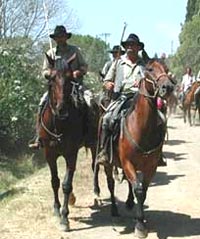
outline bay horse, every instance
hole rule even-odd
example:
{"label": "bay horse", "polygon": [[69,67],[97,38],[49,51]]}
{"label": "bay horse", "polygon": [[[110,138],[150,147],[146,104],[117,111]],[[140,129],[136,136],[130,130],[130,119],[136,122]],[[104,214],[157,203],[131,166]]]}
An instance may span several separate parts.
{"label": "bay horse", "polygon": [[[195,92],[200,85],[200,82],[198,81],[197,81],[193,83],[191,87],[186,94],[183,101],[183,109],[184,119],[184,123],[186,123],[188,118],[188,121],[190,125],[195,124],[195,118],[197,109],[199,113],[199,120],[200,118],[200,106],[197,101],[196,107],[195,105],[194,108],[193,123],[192,120],[191,114],[192,104],[195,103],[194,98]],[[199,97],[200,99],[200,96],[198,96]]]}
{"label": "bay horse", "polygon": [[168,112],[167,113],[168,117],[171,116],[171,115],[176,113],[176,111],[178,103],[178,99],[175,91],[173,91],[170,95],[167,100],[167,106],[168,110],[167,110]]}
{"label": "bay horse", "polygon": [[[50,169],[51,177],[51,183],[54,195],[54,214],[60,217],[60,223],[64,231],[69,231],[70,227],[68,218],[69,212],[69,203],[70,195],[73,190],[73,178],[76,166],[78,150],[83,146],[89,147],[91,150],[94,162],[96,151],[96,131],[95,124],[92,117],[88,117],[89,113],[96,114],[92,110],[88,108],[86,104],[79,100],[80,95],[78,93],[79,84],[74,80],[71,68],[71,64],[75,57],[75,54],[67,60],[60,59],[54,60],[46,54],[47,59],[52,70],[49,79],[48,100],[41,116],[41,122],[40,137],[42,140],[43,147],[46,160]],[[64,201],[62,207],[59,198],[59,194],[60,180],[58,175],[57,160],[59,156],[63,156],[66,163],[65,175],[62,184],[62,188],[64,196]],[[85,129],[85,125],[87,124],[93,129],[86,132]],[[90,142],[85,142],[88,135],[90,136]]]}
{"label": "bay horse", "polygon": [[122,168],[129,185],[129,195],[125,205],[131,209],[134,205],[134,196],[136,197],[137,201],[135,232],[136,236],[141,237],[146,237],[148,234],[144,218],[144,211],[143,207],[149,185],[156,171],[162,150],[166,131],[166,125],[159,116],[157,108],[157,98],[160,97],[166,100],[174,88],[174,84],[172,83],[170,78],[166,73],[165,69],[162,63],[155,59],[149,59],[146,65],[145,77],[140,82],[139,91],[137,97],[132,102],[128,111],[121,120],[120,127],[120,135],[114,144],[114,158],[113,163],[105,165],[105,169],[109,191],[111,196],[111,216],[119,216],[114,194],[114,180],[112,174],[113,164],[116,164]]}

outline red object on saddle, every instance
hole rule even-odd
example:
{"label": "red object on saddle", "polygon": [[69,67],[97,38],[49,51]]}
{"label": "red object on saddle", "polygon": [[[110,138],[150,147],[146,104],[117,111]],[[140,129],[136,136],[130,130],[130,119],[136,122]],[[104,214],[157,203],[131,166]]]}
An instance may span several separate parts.
{"label": "red object on saddle", "polygon": [[161,110],[163,106],[164,102],[163,101],[159,96],[157,99],[157,109]]}

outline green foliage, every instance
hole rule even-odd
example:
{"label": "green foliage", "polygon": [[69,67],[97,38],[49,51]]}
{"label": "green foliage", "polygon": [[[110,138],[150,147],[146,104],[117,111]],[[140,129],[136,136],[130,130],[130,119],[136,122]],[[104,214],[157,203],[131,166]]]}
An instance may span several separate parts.
{"label": "green foliage", "polygon": [[[34,46],[32,40],[29,38],[23,38],[17,37],[11,39],[1,40],[0,57],[0,110],[1,114],[0,121],[0,155],[7,155],[26,152],[28,141],[33,137],[35,129],[35,117],[40,97],[45,91],[45,86],[41,74],[41,64],[43,60],[43,54],[49,47],[47,43],[41,44]],[[85,83],[87,87],[93,90],[93,92],[97,92],[102,88],[98,74],[108,57],[108,52],[105,53],[106,46],[103,41],[89,36],[84,36],[74,35],[70,43],[79,46],[89,66],[89,71],[85,78]]]}
{"label": "green foliage", "polygon": [[69,40],[69,44],[73,44],[79,47],[81,47],[80,48],[85,59],[88,64],[89,68],[88,70],[91,72],[95,72],[98,73],[102,68],[105,63],[109,58],[109,54],[107,51],[107,46],[104,41],[101,40],[97,38],[92,37],[88,35],[87,36],[77,35],[73,35],[71,39]]}
{"label": "green foliage", "polygon": [[102,84],[99,79],[99,72],[103,67],[105,63],[109,58],[109,54],[107,50],[108,46],[105,43],[105,42],[100,39],[87,35],[88,36],[77,35],[73,35],[71,39],[69,40],[69,44],[75,45],[79,47],[80,47],[82,53],[88,65],[88,73],[85,77],[84,82],[87,88],[90,88],[93,92],[97,93],[98,92],[102,89]]}
{"label": "green foliage", "polygon": [[34,55],[30,48],[27,48],[27,44],[21,44],[17,47],[10,44],[9,45],[2,41],[0,52],[0,110],[1,114],[0,123],[0,146],[1,153],[9,154],[19,152],[26,146],[34,127],[34,116],[38,102],[42,89],[40,75],[40,63]]}
{"label": "green foliage", "polygon": [[26,156],[28,155],[26,155],[19,159],[14,158],[4,158],[0,160],[0,192],[5,191],[11,188],[12,188],[13,184],[15,184],[18,179],[21,179],[31,174],[35,171],[36,168],[33,167],[31,159]]}
{"label": "green foliage", "polygon": [[200,16],[197,15],[193,17],[191,21],[185,23],[181,33],[179,37],[180,41],[180,46],[177,51],[175,55],[171,58],[170,64],[170,68],[174,70],[172,71],[179,77],[177,78],[181,78],[184,72],[186,67],[189,66],[193,69],[193,73],[196,75],[200,69],[200,46],[199,41],[200,35]]}
{"label": "green foliage", "polygon": [[193,16],[198,15],[200,10],[200,0],[188,0],[187,6],[186,21],[187,22],[192,20]]}

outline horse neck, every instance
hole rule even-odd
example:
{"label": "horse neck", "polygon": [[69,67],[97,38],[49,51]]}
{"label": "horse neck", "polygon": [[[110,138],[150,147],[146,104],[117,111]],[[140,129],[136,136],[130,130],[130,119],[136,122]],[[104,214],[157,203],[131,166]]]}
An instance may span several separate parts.
{"label": "horse neck", "polygon": [[141,94],[139,94],[139,95],[134,108],[132,112],[130,114],[130,119],[133,120],[138,123],[135,124],[137,125],[144,128],[148,127],[148,129],[150,124],[152,126],[157,124],[157,113],[156,102],[156,98],[152,99],[153,98],[149,98]]}
{"label": "horse neck", "polygon": [[188,104],[191,104],[194,98],[194,93],[197,88],[198,88],[198,84],[196,84],[194,83],[191,87],[188,93],[186,93],[185,103],[186,102],[188,102]]}

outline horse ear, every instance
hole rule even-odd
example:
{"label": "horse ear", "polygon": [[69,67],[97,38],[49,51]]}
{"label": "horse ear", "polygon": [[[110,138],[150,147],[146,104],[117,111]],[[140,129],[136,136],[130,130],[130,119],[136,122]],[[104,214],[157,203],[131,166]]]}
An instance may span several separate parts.
{"label": "horse ear", "polygon": [[142,52],[142,58],[145,64],[147,64],[150,59],[151,61],[151,59],[148,55],[146,51],[143,49]]}
{"label": "horse ear", "polygon": [[53,68],[55,64],[55,60],[45,52],[45,55],[50,66],[51,65]]}

